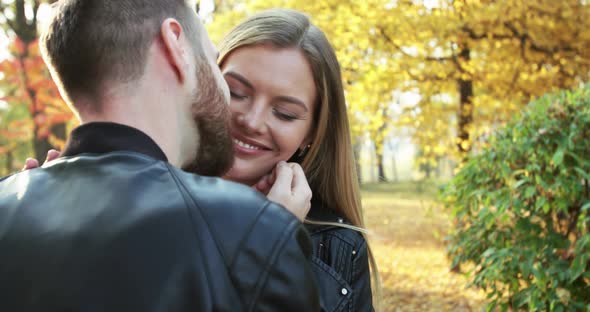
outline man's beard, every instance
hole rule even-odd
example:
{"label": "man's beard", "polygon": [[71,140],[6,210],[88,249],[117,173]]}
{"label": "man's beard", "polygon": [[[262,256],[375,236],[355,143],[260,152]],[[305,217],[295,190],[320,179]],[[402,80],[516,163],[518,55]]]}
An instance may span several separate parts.
{"label": "man's beard", "polygon": [[186,171],[206,176],[221,176],[231,168],[234,159],[233,142],[229,129],[230,114],[227,101],[222,90],[218,85],[210,67],[205,61],[201,61],[205,63],[197,65],[197,88],[193,97],[192,110],[193,118],[197,125],[200,139],[196,159],[183,168]]}

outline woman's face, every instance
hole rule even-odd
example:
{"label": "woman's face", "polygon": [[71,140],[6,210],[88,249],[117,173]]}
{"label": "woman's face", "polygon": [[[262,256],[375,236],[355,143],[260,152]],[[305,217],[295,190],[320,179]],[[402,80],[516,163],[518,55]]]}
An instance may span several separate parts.
{"label": "woman's face", "polygon": [[251,185],[257,182],[261,177],[270,172],[279,161],[289,159],[296,151],[310,143],[313,117],[317,92],[311,68],[302,52],[297,48],[276,48],[270,45],[255,45],[236,49],[226,57],[221,68],[222,73],[229,86],[231,96],[230,109],[232,115],[230,127],[234,142],[235,157],[233,166],[226,176],[230,180]]}

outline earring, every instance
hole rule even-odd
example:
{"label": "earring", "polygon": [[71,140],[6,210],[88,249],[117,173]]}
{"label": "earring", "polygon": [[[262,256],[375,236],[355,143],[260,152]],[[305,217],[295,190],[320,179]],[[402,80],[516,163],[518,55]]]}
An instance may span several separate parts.
{"label": "earring", "polygon": [[304,147],[305,148],[300,149],[300,151],[298,155],[298,157],[303,157],[307,152],[307,151],[311,146],[310,144]]}

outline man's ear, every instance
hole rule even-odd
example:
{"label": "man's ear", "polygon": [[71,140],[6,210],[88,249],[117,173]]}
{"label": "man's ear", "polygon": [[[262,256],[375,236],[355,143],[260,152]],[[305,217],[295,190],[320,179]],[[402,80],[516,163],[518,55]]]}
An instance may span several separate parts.
{"label": "man's ear", "polygon": [[188,60],[189,54],[186,45],[185,40],[183,40],[184,32],[183,28],[177,20],[172,18],[167,18],[161,25],[160,34],[167,57],[169,62],[181,83],[185,82],[188,75]]}

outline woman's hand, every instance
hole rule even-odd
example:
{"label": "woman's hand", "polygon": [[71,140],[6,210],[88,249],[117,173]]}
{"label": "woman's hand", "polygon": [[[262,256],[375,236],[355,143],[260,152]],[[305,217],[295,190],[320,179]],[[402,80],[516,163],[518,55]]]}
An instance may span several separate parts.
{"label": "woman's hand", "polygon": [[[27,170],[34,169],[39,167],[39,163],[37,159],[33,158],[27,158],[25,162],[25,164],[22,171]],[[44,162],[44,164],[54,160],[58,158],[60,156],[60,152],[56,150],[52,149],[48,151],[47,156]]]}
{"label": "woman's hand", "polygon": [[296,216],[300,221],[304,220],[311,206],[311,202],[312,193],[307,181],[303,170],[299,164],[295,163],[291,163],[279,162],[274,170],[268,175],[263,177],[254,187],[256,189],[266,195],[269,200],[279,203]]}
{"label": "woman's hand", "polygon": [[259,182],[254,185],[253,188],[267,196],[269,192],[276,179],[276,166],[270,173],[262,177],[259,181]]}

